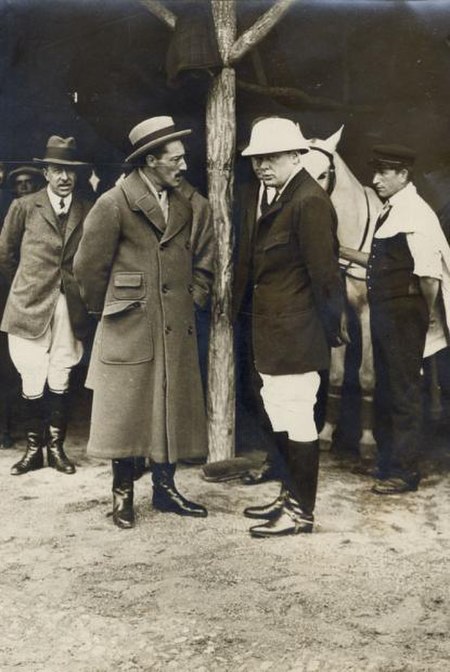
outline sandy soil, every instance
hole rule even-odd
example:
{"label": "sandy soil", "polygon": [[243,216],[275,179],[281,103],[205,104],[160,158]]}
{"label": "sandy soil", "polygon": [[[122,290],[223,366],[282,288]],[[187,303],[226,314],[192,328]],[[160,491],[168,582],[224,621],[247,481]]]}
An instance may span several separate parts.
{"label": "sandy soil", "polygon": [[111,478],[109,464],[90,460],[84,454],[87,424],[83,413],[78,414],[66,447],[79,466],[76,476],[66,476],[47,468],[21,477],[9,476],[9,467],[20,456],[23,441],[13,450],[0,450],[0,477],[2,498],[0,671],[41,672],[235,671],[356,672],[442,672],[449,669],[449,579],[450,485],[446,441],[440,437],[439,457],[428,462],[428,474],[419,492],[385,499],[369,493],[370,480],[349,473],[349,464],[323,453],[316,533],[277,540],[252,540],[248,534],[248,521],[240,513],[247,504],[261,503],[276,494],[276,483],[250,488],[231,482],[216,485],[202,480],[200,467],[181,467],[177,479],[181,491],[209,507],[210,515],[205,519],[185,519],[151,510],[149,474],[136,483],[137,528],[129,532],[116,529],[109,518]]}

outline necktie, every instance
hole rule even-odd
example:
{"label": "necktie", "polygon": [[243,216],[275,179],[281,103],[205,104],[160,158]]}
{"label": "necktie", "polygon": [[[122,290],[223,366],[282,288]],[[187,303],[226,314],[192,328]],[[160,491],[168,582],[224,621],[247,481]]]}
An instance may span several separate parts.
{"label": "necktie", "polygon": [[385,204],[379,215],[377,220],[375,224],[375,232],[379,229],[386,220],[388,218],[390,211],[392,207],[389,203],[385,203]]}
{"label": "necktie", "polygon": [[264,186],[262,194],[260,209],[261,207],[261,215],[264,215],[267,211],[269,207],[268,197],[267,188],[268,187]]}
{"label": "necktie", "polygon": [[158,194],[159,202],[161,209],[163,213],[164,219],[167,225],[168,217],[168,196],[167,191],[159,191]]}
{"label": "necktie", "polygon": [[65,199],[61,198],[59,204],[60,209],[60,213],[58,214],[64,214],[65,204],[64,200]]}

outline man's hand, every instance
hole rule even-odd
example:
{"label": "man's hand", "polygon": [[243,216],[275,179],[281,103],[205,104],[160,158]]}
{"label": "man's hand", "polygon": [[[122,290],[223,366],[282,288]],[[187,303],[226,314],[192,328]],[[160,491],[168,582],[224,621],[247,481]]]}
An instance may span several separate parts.
{"label": "man's hand", "polygon": [[341,315],[339,335],[337,336],[336,343],[336,348],[341,346],[350,344],[351,340],[349,335],[348,326],[348,319],[346,311],[344,310]]}

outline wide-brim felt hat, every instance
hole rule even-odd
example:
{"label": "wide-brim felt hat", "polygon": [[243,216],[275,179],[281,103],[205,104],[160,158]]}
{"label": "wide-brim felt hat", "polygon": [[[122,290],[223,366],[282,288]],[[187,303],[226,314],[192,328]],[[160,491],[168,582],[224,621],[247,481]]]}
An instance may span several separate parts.
{"label": "wide-brim felt hat", "polygon": [[291,151],[298,151],[305,153],[309,151],[308,143],[301,131],[299,125],[289,119],[278,117],[269,117],[255,123],[252,128],[250,141],[246,148],[242,151],[242,156],[252,156],[270,154]]}
{"label": "wide-brim felt hat", "polygon": [[45,155],[43,158],[34,158],[33,161],[37,163],[46,164],[52,164],[72,166],[73,167],[90,165],[88,163],[80,161],[78,156],[76,143],[74,137],[63,138],[55,135],[50,137],[47,143]]}
{"label": "wide-brim felt hat", "polygon": [[188,135],[192,133],[192,129],[177,129],[173,118],[169,116],[160,116],[147,119],[141,122],[132,129],[129,134],[129,139],[133,147],[133,152],[124,160],[128,163],[145,154],[151,149],[181,137]]}
{"label": "wide-brim felt hat", "polygon": [[7,180],[11,181],[19,175],[25,174],[44,179],[43,175],[42,170],[33,166],[22,165],[12,170],[8,173]]}
{"label": "wide-brim felt hat", "polygon": [[406,167],[413,167],[416,157],[415,151],[407,146],[395,144],[384,144],[382,145],[377,145],[372,148],[372,156],[368,164],[374,167],[398,169]]}

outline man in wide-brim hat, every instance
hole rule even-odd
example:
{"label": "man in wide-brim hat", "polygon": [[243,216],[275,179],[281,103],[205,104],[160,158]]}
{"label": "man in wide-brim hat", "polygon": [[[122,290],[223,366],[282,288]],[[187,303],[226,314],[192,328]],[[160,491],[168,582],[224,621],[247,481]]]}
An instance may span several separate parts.
{"label": "man in wide-brim hat", "polygon": [[330,347],[340,345],[348,339],[345,320],[345,294],[339,271],[335,213],[328,196],[303,168],[301,155],[307,148],[299,127],[289,119],[270,117],[259,121],[253,125],[249,144],[241,154],[251,158],[254,171],[266,188],[275,188],[275,197],[270,204],[257,186],[245,209],[241,229],[239,257],[235,278],[234,315],[239,313],[249,292],[252,300],[244,308],[252,314],[252,341],[255,365],[263,383],[261,391],[265,409],[272,424],[279,453],[282,486],[278,498],[266,505],[249,507],[243,512],[247,517],[261,521],[250,529],[251,536],[270,537],[312,532],[319,466],[318,434],[314,418],[314,408],[320,383],[319,372],[329,368]]}
{"label": "man in wide-brim hat", "polygon": [[72,368],[80,361],[83,351],[82,339],[87,335],[89,319],[72,272],[72,262],[80,240],[83,220],[92,205],[74,192],[78,168],[87,165],[78,159],[75,139],[52,136],[48,140],[44,157],[34,161],[42,166],[47,186],[39,191],[15,200],[8,211],[0,238],[0,272],[12,282],[1,326],[2,331],[7,332],[11,358],[22,379],[27,445],[25,456],[10,469],[14,476],[44,467],[43,446],[47,448],[48,465],[65,474],[73,474],[76,468],[64,452],[64,442],[67,426],[69,376]]}
{"label": "man in wide-brim hat", "polygon": [[175,486],[174,477],[177,459],[206,456],[207,449],[205,409],[199,368],[194,307],[206,305],[211,287],[213,255],[212,224],[208,204],[198,193],[182,184],[187,166],[183,138],[192,132],[188,129],[178,129],[170,116],[149,118],[135,126],[128,135],[133,149],[126,161],[135,166],[130,175],[100,197],[85,222],[83,237],[75,260],[74,271],[87,307],[99,320],[87,381],[94,393],[88,452],[97,457],[111,459],[113,472],[113,521],[120,528],[131,528],[134,524],[133,493],[134,457],[151,458],[154,508],[184,516],[207,516],[206,508],[183,497]]}

